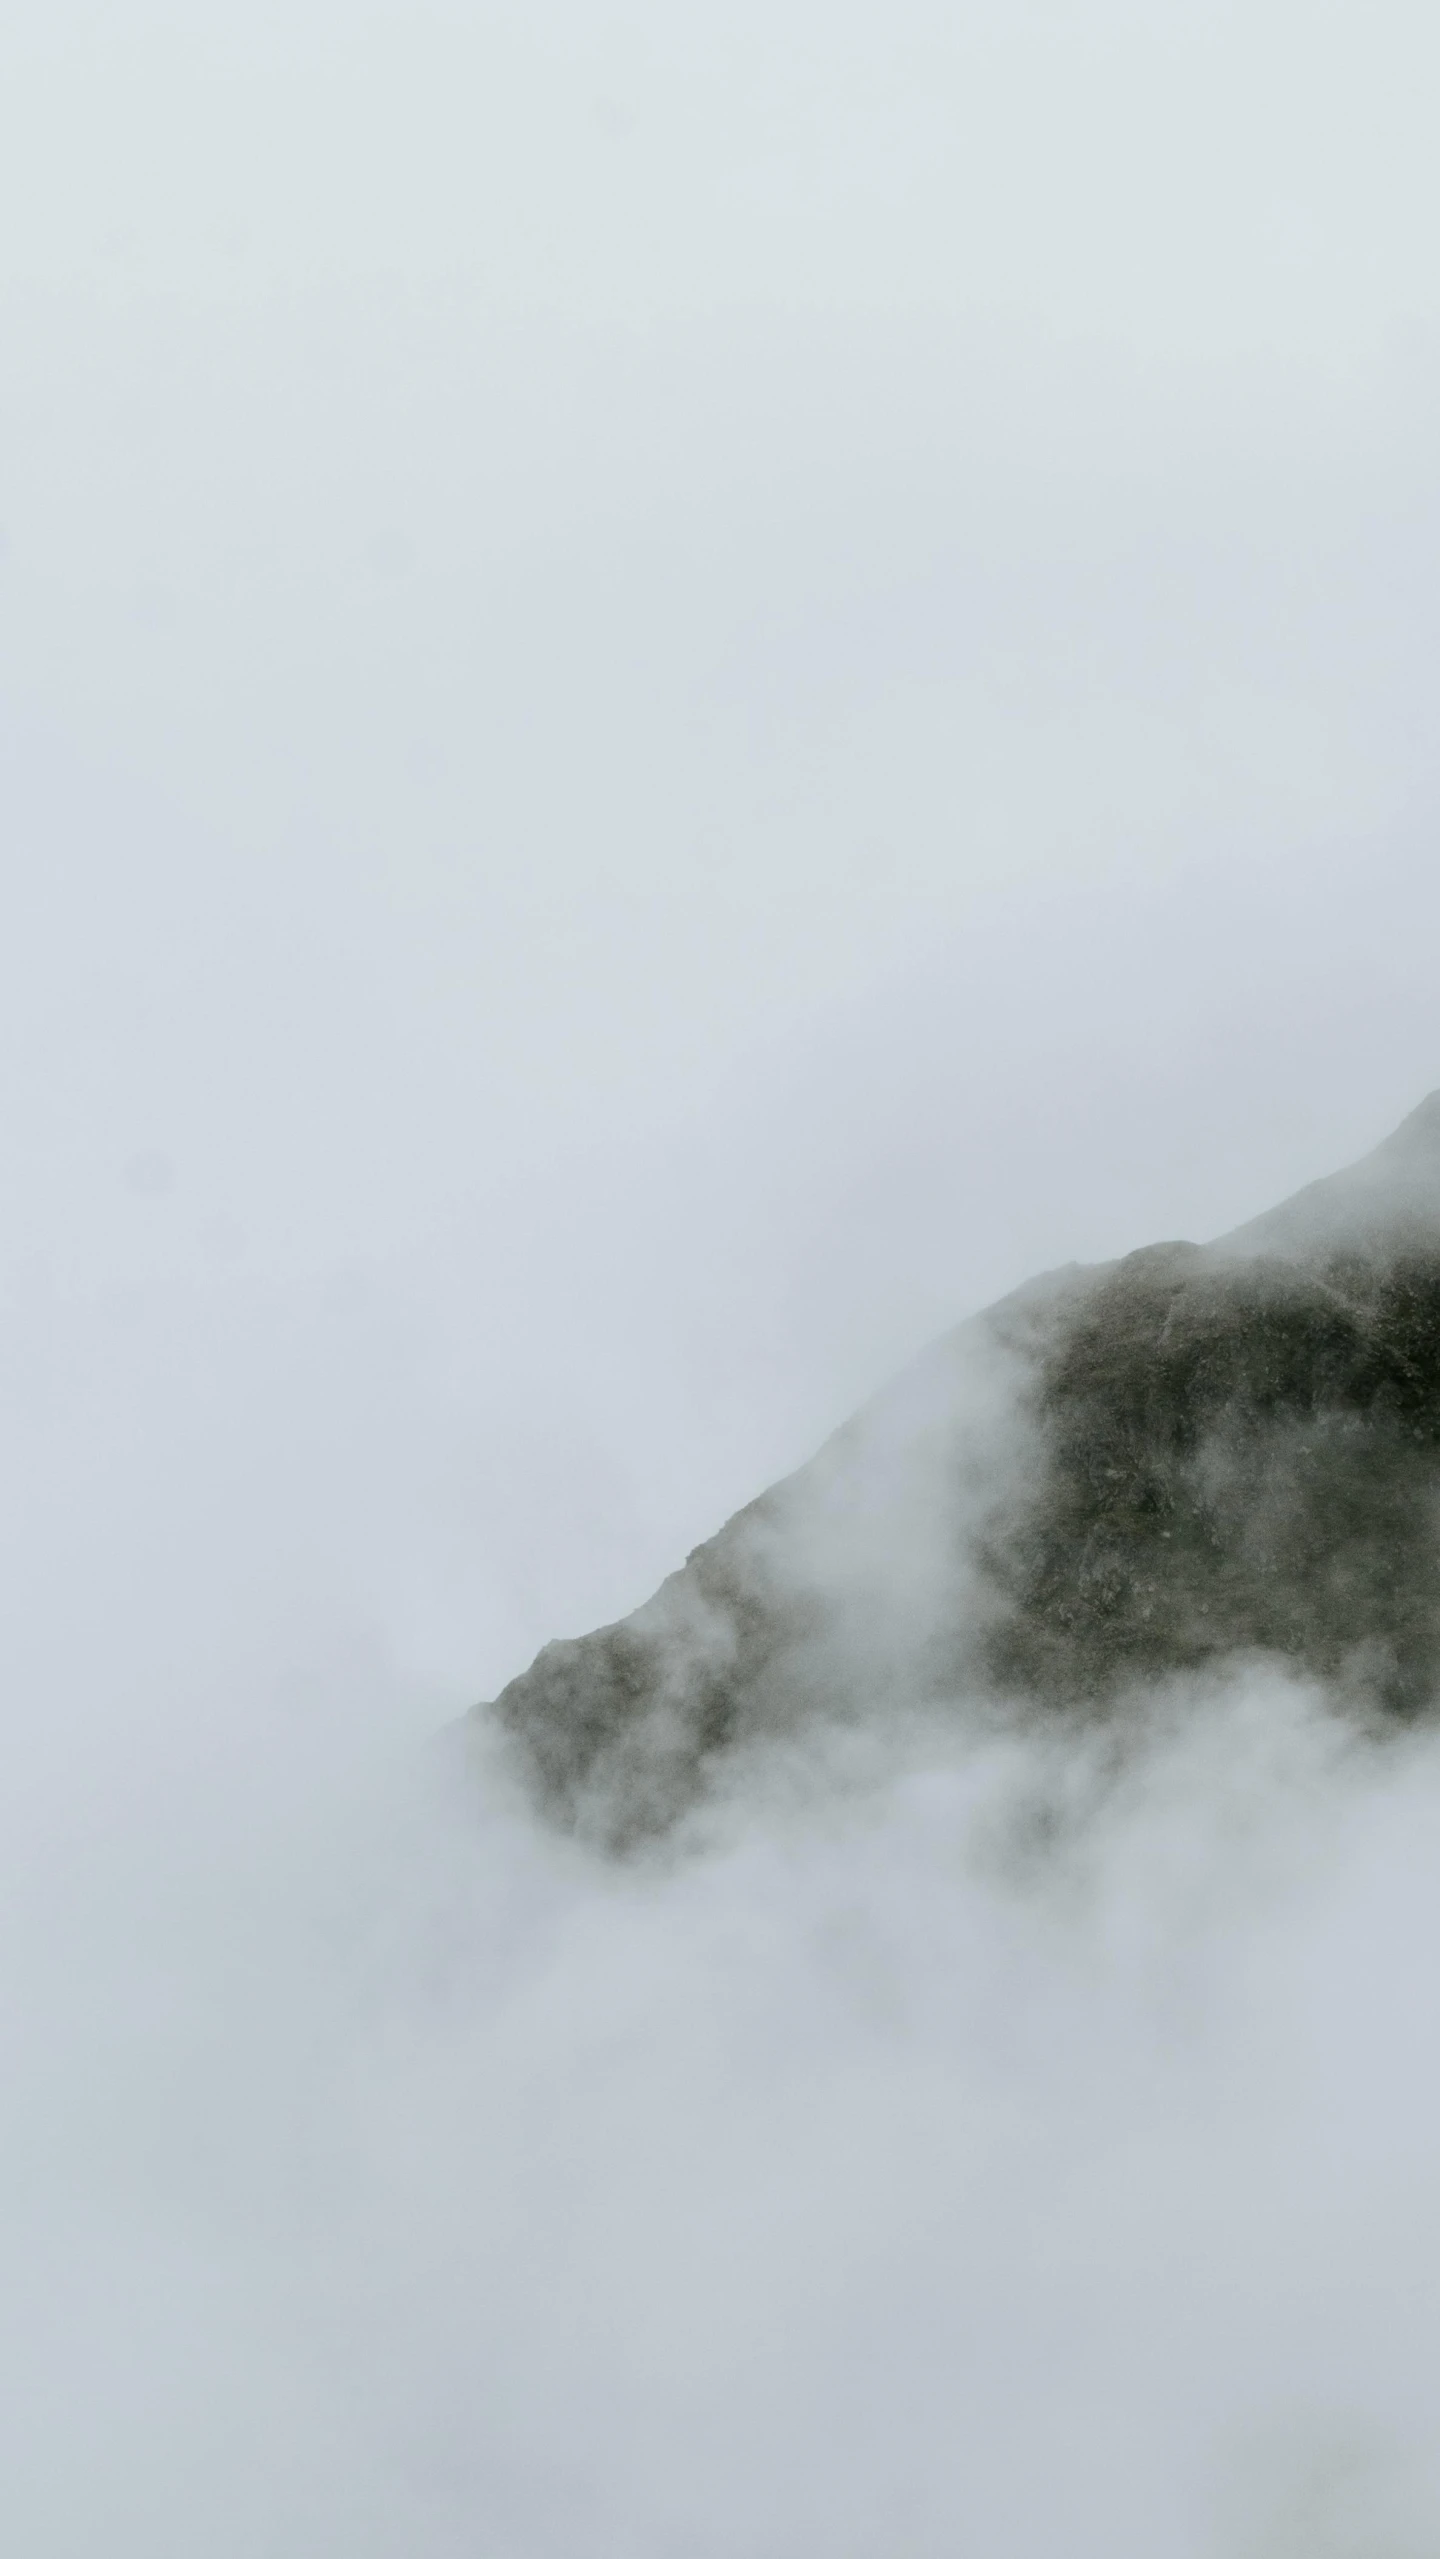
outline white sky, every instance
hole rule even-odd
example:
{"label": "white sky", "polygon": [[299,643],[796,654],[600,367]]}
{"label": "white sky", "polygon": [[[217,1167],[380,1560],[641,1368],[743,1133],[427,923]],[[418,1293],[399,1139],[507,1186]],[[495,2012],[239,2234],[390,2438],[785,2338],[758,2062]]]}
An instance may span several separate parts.
{"label": "white sky", "polygon": [[[1114,1208],[1115,1238],[1227,1219],[1371,1139],[1440,1073],[1419,966],[1433,909],[1436,321],[1435,21],[1422,7],[735,7],[74,8],[9,10],[0,83],[0,636],[6,700],[5,1256],[46,1255],[66,1286],[152,1266],[205,1268],[203,1235],[243,1237],[253,1268],[316,1266],[417,1238],[502,1185],[564,1189],[573,1164],[665,1139],[722,1152],[741,1097],[763,1094],[758,1186],[785,1190],[816,1138],[796,1089],[871,1038],[886,1090],[852,1146],[835,1133],[815,1210],[829,1238],[863,1239],[874,1168],[908,1155],[915,1193],[965,1190],[977,1134],[1002,1119],[1021,1190],[1051,1189],[1054,1113],[1096,1075],[1170,1078],[1187,1123],[1178,1196],[1160,1147]],[[944,1236],[890,1290],[881,1354],[992,1278]],[[137,1215],[122,1168],[156,1149],[176,1167],[176,1205]],[[1131,1146],[1123,1112],[1078,1140],[1096,1199]],[[1037,916],[1070,960],[1035,1003],[1027,938]],[[1045,1252],[1100,1249],[1067,1201]],[[726,1216],[766,1225],[740,1175]],[[1229,920],[1193,953],[1196,908]],[[991,1041],[1003,1093],[974,1094]]]}

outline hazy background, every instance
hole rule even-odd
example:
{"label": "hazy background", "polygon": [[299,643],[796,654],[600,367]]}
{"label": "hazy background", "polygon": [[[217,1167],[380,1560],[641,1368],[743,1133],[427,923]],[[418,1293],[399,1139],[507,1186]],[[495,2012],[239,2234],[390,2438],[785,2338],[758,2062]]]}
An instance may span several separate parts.
{"label": "hazy background", "polygon": [[[993,2225],[1023,2335],[964,2451],[920,2391],[866,2431],[845,2394],[766,2385],[675,2235],[730,2160],[791,2159],[734,2189],[794,2228],[816,2123],[831,2119],[826,2070],[878,2078],[878,2112],[795,2257],[760,2248],[750,2289],[783,2370],[809,2369],[819,2266],[909,2170],[890,2104],[939,2073],[948,2105],[1051,2123],[1035,2158],[1081,2160],[1059,2256],[1085,2248],[1123,2090],[1154,2064],[1149,1993],[1116,1986],[1102,1928],[1088,2030],[1045,1954],[1032,2010],[1081,2055],[1052,2102],[1024,2050],[990,2084],[955,2016],[931,2020],[927,1967],[961,1939],[1008,1980],[997,1909],[896,1816],[871,1872],[846,1849],[720,1868],[709,1907],[597,1912],[519,1826],[473,1844],[412,1799],[409,1744],[494,1688],[548,1638],[632,1605],[698,1538],[941,1326],[1036,1268],[1207,1233],[1364,1149],[1439,1081],[1440,61],[1433,11],[1367,6],[13,5],[0,12],[0,1396],[15,2078],[25,2091],[11,2407],[29,2555],[951,2551],[964,2514],[989,2547],[1222,2552],[1263,2530],[1176,2494],[1210,2453],[1165,2431],[1210,2383],[1180,2382],[1103,2457],[1116,2408],[1040,2389],[1036,2370],[1074,2373],[1021,2177]],[[1374,2187],[1411,2197],[1390,2127],[1429,2125],[1412,2019],[1378,2055],[1364,1995],[1329,2000],[1426,1938],[1416,1816],[1392,1805],[1397,1883],[1295,1921],[1268,1998],[1302,2043],[1317,2015],[1324,2089],[1366,2082],[1314,2231]],[[1232,2228],[1236,2274],[1276,2222],[1238,2208],[1264,2125],[1309,2120],[1309,2062],[1276,2095],[1233,2060],[1234,2025],[1213,1929],[1185,1959],[1227,2023],[1165,2082],[1151,2123],[1175,2193],[1191,2179],[1185,2069],[1233,2128],[1199,2217]],[[1430,2554],[1353,2374],[1319,2384],[1327,2524],[1312,2446],[1273,2493],[1315,2547]],[[784,1949],[860,1930],[919,1859],[898,1935],[908,2059],[838,2026],[814,2076],[775,2078],[816,1980]],[[1231,2309],[1191,2318],[1214,2230],[1157,2251],[1110,2228],[1137,2370],[1235,2374]],[[1423,2279],[1440,2269],[1418,2201],[1399,2207],[1336,2323],[1407,2441]],[[718,2485],[722,2452],[659,2414],[636,2436],[600,2376],[627,2369],[597,2299],[704,2405],[731,2348],[751,2400],[713,2394],[764,2478],[750,2522]],[[591,2069],[700,2164],[653,2262],[689,2267],[647,2330],[624,2268],[645,2260],[653,2162],[616,2193]],[[914,2364],[948,2374],[955,2346],[906,2249],[878,2240],[855,2335],[919,2337]],[[486,2020],[493,1958],[517,2027],[445,2027],[373,1987],[373,1927],[428,1981],[433,1935]],[[574,2156],[535,2186],[535,2109],[573,2126]],[[1241,2374],[1225,2440],[1291,2421]],[[1006,2504],[1051,2447],[1063,2519]],[[1018,2469],[990,2495],[973,2448],[1018,2430]],[[1159,2508],[1112,2504],[1153,2441]],[[1284,2326],[1310,2225],[1271,2269]],[[1114,1887],[1150,1911],[1136,1827]],[[807,2504],[834,2440],[859,2471]],[[467,2208],[509,2235],[467,2257]],[[897,2524],[894,2479],[937,2482]]]}

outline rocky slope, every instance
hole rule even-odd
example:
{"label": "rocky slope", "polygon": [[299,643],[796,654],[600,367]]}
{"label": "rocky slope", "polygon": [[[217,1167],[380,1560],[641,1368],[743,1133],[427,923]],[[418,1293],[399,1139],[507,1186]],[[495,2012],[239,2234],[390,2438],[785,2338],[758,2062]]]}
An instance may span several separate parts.
{"label": "rocky slope", "polygon": [[1372,1155],[1213,1244],[1159,1243],[1111,1265],[1049,1273],[944,1338],[840,1430],[809,1465],[737,1514],[629,1618],[576,1641],[551,1643],[483,1714],[498,1718],[544,1811],[608,1848],[621,1849],[674,1823],[736,1752],[802,1732],[812,1720],[975,1710],[1059,1718],[1133,1712],[1166,1676],[1241,1655],[1272,1655],[1329,1684],[1339,1704],[1370,1719],[1422,1714],[1440,1687],[1440,1094],[1434,1094]]}

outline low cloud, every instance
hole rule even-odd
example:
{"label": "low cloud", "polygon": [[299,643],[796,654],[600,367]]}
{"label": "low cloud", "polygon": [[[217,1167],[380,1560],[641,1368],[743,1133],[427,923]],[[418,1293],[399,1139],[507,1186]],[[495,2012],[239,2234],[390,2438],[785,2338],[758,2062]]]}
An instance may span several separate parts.
{"label": "low cloud", "polygon": [[404,1354],[423,1328],[393,1274],[344,1307],[242,1289],[99,1316],[47,1309],[56,1398],[11,1494],[25,1588],[6,1635],[13,1760],[4,1858],[11,2070],[4,2167],[14,2224],[3,2331],[7,2495],[26,2552],[529,2559],[946,2557],[961,2545],[1140,2559],[1422,2559],[1440,2531],[1430,2392],[1440,2289],[1432,2136],[1440,2077],[1424,1954],[1439,1925],[1440,1755],[1418,1727],[1382,1747],[1302,1675],[1224,1664],[1154,1683],[1140,1748],[1095,1725],[813,1722],[734,1767],[671,1843],[618,1867],[539,1820],[501,1754],[456,1737],[447,1682],[418,1675],[395,1631],[406,1500],[447,1446]]}

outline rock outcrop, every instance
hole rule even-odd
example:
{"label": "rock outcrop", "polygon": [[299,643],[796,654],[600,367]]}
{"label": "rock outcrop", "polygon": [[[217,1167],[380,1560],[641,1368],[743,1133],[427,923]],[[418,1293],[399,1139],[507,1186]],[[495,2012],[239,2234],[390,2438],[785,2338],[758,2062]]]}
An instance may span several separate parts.
{"label": "rock outcrop", "polygon": [[1111,1265],[1049,1273],[944,1338],[832,1438],[809,1465],[741,1511],[629,1618],[576,1641],[551,1643],[492,1706],[544,1811],[612,1850],[672,1825],[735,1752],[799,1733],[811,1722],[923,1711],[1073,1718],[1136,1712],[1161,1680],[1236,1656],[1273,1656],[1329,1686],[1342,1707],[1373,1720],[1424,1715],[1440,1691],[1440,1094],[1433,1095],[1373,1154],[1217,1242],[1156,1244]]}

